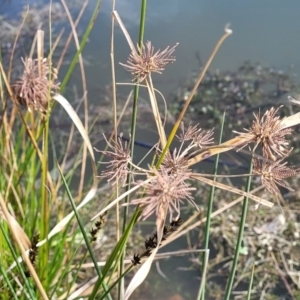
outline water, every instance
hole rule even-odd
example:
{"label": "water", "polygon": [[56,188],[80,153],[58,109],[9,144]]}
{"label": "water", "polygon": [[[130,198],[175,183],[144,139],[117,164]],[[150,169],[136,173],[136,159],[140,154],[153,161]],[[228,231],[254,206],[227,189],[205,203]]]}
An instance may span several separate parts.
{"label": "water", "polygon": [[[177,0],[148,0],[145,40],[151,40],[154,46],[162,49],[169,45],[180,43],[175,52],[177,60],[173,65],[168,66],[163,75],[154,75],[154,85],[167,96],[179,85],[185,82],[192,72],[199,72],[199,66],[197,56],[205,63],[217,41],[223,33],[224,26],[229,23],[233,33],[224,43],[211,65],[211,69],[234,70],[246,60],[258,62],[271,67],[284,70],[293,64],[295,73],[300,73],[300,40],[299,36],[300,22],[299,14],[300,8],[300,0],[285,1],[279,0],[218,1],[214,0],[207,1],[191,0],[187,1]],[[111,1],[104,0],[97,20],[83,54],[89,63],[86,68],[89,96],[90,101],[97,102],[100,91],[111,81],[110,58]],[[180,258],[175,258],[161,264],[162,270],[169,279],[165,284],[172,287],[164,299],[188,289],[191,298],[184,299],[194,299],[198,288],[198,272],[188,272],[176,271],[176,266],[189,266],[189,262]],[[140,1],[124,0],[117,0],[116,9],[124,22],[134,42],[137,42],[140,7]],[[129,48],[121,30],[116,25],[115,44],[115,62],[126,62],[129,53]],[[14,13],[24,5],[26,1],[12,1],[1,1],[1,12],[7,14]],[[85,29],[97,0],[91,0],[80,25],[81,31]],[[131,82],[131,76],[121,67],[117,65],[117,82]],[[80,85],[80,77],[79,73],[72,76],[72,83]],[[186,247],[184,240],[173,247],[177,249]],[[70,5],[73,0],[65,1]],[[129,89],[123,89],[126,94]],[[30,5],[34,2],[27,0]]]}
{"label": "water", "polygon": [[[162,49],[169,45],[180,43],[175,52],[177,60],[173,65],[167,67],[163,75],[155,75],[154,80],[156,87],[163,91],[166,96],[188,77],[192,71],[197,72],[199,67],[196,55],[199,54],[201,61],[205,63],[217,41],[223,33],[224,26],[230,22],[233,33],[222,46],[211,66],[211,69],[234,70],[246,60],[260,62],[264,65],[285,70],[289,65],[294,65],[295,72],[299,74],[300,68],[299,52],[300,42],[299,35],[300,21],[298,15],[300,4],[298,0],[292,0],[287,3],[279,0],[269,1],[242,1],[234,0],[229,2],[192,0],[188,1],[172,0],[153,0],[148,2],[145,36],[145,40],[151,40],[155,47]],[[85,55],[90,55],[97,63],[87,69],[90,86],[97,86],[106,84],[110,82],[110,58],[109,54],[111,19],[111,1],[103,1],[99,16],[91,35],[90,41],[85,50]],[[121,17],[134,42],[138,39],[138,28],[140,8],[139,1],[116,0],[116,9]],[[125,62],[129,54],[129,47],[120,29],[116,26],[115,53],[115,62]],[[121,67],[117,67],[117,82],[130,82],[131,76]],[[96,1],[90,1],[88,9],[91,13]]]}

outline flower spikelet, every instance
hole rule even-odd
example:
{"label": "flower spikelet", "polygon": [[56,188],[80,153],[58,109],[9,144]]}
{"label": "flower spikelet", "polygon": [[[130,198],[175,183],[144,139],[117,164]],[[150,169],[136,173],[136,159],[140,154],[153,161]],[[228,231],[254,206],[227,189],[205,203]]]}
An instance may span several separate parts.
{"label": "flower spikelet", "polygon": [[104,162],[107,166],[105,171],[102,171],[100,178],[107,178],[107,181],[110,182],[121,184],[123,186],[125,183],[128,172],[129,171],[128,164],[131,160],[130,154],[130,150],[127,142],[125,142],[123,146],[122,139],[122,133],[117,139],[117,143],[114,139],[110,144],[106,139],[107,144],[113,151],[104,151],[96,150],[112,159],[108,162]]}
{"label": "flower spikelet", "polygon": [[276,115],[278,111],[282,106],[281,106],[276,109],[272,107],[270,110],[266,111],[264,115],[260,118],[260,114],[254,114],[255,120],[254,120],[250,129],[244,129],[248,132],[243,133],[237,132],[241,137],[245,139],[244,143],[240,149],[241,149],[250,143],[254,143],[253,152],[260,143],[262,147],[263,156],[274,161],[279,157],[285,157],[289,151],[288,147],[290,142],[285,138],[292,133],[292,128],[282,128],[280,117]]}
{"label": "flower spikelet", "polygon": [[22,59],[24,65],[24,69],[23,74],[12,86],[13,95],[14,93],[16,99],[21,105],[25,106],[30,110],[35,110],[40,111],[44,113],[47,111],[49,102],[51,99],[51,94],[56,93],[59,88],[59,84],[55,83],[55,81],[57,78],[57,70],[52,67],[48,59],[44,58],[40,61],[37,59],[26,58],[26,60]]}
{"label": "flower spikelet", "polygon": [[184,200],[190,201],[194,206],[193,198],[190,192],[196,189],[188,186],[185,181],[189,178],[188,174],[183,174],[171,175],[168,170],[161,166],[160,170],[151,169],[150,177],[154,175],[156,177],[145,185],[145,190],[141,191],[142,198],[132,200],[131,204],[142,205],[143,209],[142,215],[143,219],[147,218],[155,211],[157,218],[164,219],[168,211],[169,212],[171,221],[173,218],[173,214],[176,213],[177,214],[176,219],[180,216],[180,203]]}
{"label": "flower spikelet", "polygon": [[154,48],[151,43],[151,41],[147,41],[145,45],[143,43],[141,47],[137,46],[138,51],[134,50],[131,53],[126,64],[119,63],[128,71],[135,76],[135,80],[138,82],[144,81],[148,74],[151,72],[161,73],[165,68],[168,64],[173,63],[176,59],[172,54],[175,50],[178,44],[177,42],[174,46],[170,48],[169,46],[163,51],[157,50],[159,51],[154,52]]}
{"label": "flower spikelet", "polygon": [[170,173],[174,175],[175,174],[185,173],[188,172],[188,160],[186,156],[184,156],[177,154],[177,150],[176,147],[172,153],[168,152],[166,154],[162,162],[162,166]]}
{"label": "flower spikelet", "polygon": [[202,128],[198,128],[199,123],[194,126],[189,126],[186,131],[183,123],[181,123],[181,132],[179,136],[178,137],[180,142],[192,141],[193,144],[201,149],[210,145],[213,144],[213,139],[214,129],[208,130],[202,130]]}
{"label": "flower spikelet", "polygon": [[253,165],[254,163],[254,173],[255,173],[261,176],[262,183],[270,193],[277,195],[281,195],[278,186],[283,187],[290,191],[294,191],[287,183],[282,180],[289,177],[295,176],[300,173],[300,168],[296,168],[295,166],[289,166],[291,167],[286,166],[287,162],[281,163],[285,157],[280,159],[275,162],[268,160],[261,160],[254,158]]}

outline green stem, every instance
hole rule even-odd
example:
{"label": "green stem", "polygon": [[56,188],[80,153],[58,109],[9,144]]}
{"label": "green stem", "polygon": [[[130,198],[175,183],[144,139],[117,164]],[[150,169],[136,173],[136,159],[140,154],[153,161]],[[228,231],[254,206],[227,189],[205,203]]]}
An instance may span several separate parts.
{"label": "green stem", "polygon": [[[139,92],[139,85],[136,85],[134,91],[134,97],[132,113],[131,128],[131,133],[130,150],[131,156],[133,156],[134,150],[134,142],[136,133],[137,107],[138,98]],[[147,0],[142,0],[141,7],[140,21],[139,38],[139,47],[141,47],[143,43],[145,27],[146,11]],[[124,233],[126,229],[127,222],[128,208],[127,204],[124,209],[122,231]],[[124,247],[123,253],[120,260],[120,274],[124,273],[124,261],[125,257],[126,247]],[[124,288],[124,278],[122,278],[119,283],[118,289],[119,295],[119,300]],[[131,176],[129,171],[127,178],[126,192],[130,189]],[[129,203],[129,195],[125,199],[125,203]],[[129,168],[132,169],[132,167],[130,164]]]}
{"label": "green stem", "polygon": [[[226,289],[225,296],[224,300],[229,300],[230,295],[231,293],[234,280],[235,274],[237,267],[242,240],[244,232],[245,222],[246,224],[246,218],[248,206],[248,197],[245,197],[243,201],[242,215],[241,217],[238,235],[237,243],[236,245],[234,257],[230,274],[227,284]],[[249,192],[251,187],[251,181],[252,177],[250,175],[247,180],[246,187],[246,192]],[[249,174],[252,174],[253,165],[252,161],[251,161],[249,169]]]}
{"label": "green stem", "polygon": [[[207,216],[205,230],[204,249],[207,250],[209,245],[209,240],[210,234],[209,236],[211,220],[211,216],[213,205],[214,194],[215,190],[215,186],[212,186],[210,190],[210,194],[209,199],[207,210]],[[205,265],[207,261],[207,251],[205,251],[202,256],[202,276],[206,276],[206,274],[204,274]],[[224,129],[225,113],[224,113],[221,126],[221,130],[219,138],[219,144],[223,143],[222,142],[223,131]],[[202,290],[202,294],[201,291],[201,286],[200,286],[198,294],[197,299],[200,299],[205,300],[205,288],[203,285]],[[218,166],[219,160],[219,153],[216,157],[214,165],[214,170],[212,174],[217,175]],[[214,182],[216,179],[216,177],[214,177]]]}
{"label": "green stem", "polygon": [[[48,144],[49,122],[49,118],[45,117],[43,129],[43,138],[42,142],[43,146],[42,151],[43,155],[42,166],[41,194],[41,224],[40,235],[41,241],[47,237],[49,230],[49,219],[50,221],[49,203],[47,178],[48,164]],[[49,250],[48,243],[45,243],[40,250],[40,278],[42,278],[42,282],[45,289],[47,286],[48,270],[47,272],[48,262],[48,252]]]}

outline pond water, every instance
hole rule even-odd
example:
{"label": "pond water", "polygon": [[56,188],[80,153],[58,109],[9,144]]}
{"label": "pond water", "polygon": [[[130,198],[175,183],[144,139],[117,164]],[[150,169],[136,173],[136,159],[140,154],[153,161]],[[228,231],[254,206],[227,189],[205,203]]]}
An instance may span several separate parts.
{"label": "pond water", "polygon": [[[166,97],[179,85],[183,84],[191,74],[200,71],[199,59],[205,63],[217,41],[223,33],[225,25],[229,23],[233,33],[222,46],[212,64],[210,69],[235,70],[246,60],[257,62],[273,68],[285,70],[293,65],[295,74],[300,74],[300,0],[294,0],[285,1],[279,0],[250,0],[242,1],[238,0],[224,1],[211,0],[207,1],[191,0],[150,0],[147,5],[147,14],[145,34],[145,40],[151,40],[155,47],[162,49],[169,45],[180,43],[175,52],[177,61],[172,65],[168,66],[163,75],[154,75],[154,85],[163,92]],[[101,7],[100,12],[83,54],[87,61],[86,74],[90,101],[97,102],[100,91],[111,81],[110,58],[111,1],[104,0]],[[175,258],[161,264],[161,270],[169,279],[168,283],[161,278],[162,283],[159,288],[164,290],[165,284],[171,286],[167,295],[156,299],[167,299],[176,294],[186,295],[179,299],[195,299],[198,289],[200,273],[193,271],[175,271],[178,266],[187,267],[191,263],[181,258]],[[116,0],[116,8],[134,42],[138,41],[140,1],[134,0]],[[126,62],[129,52],[129,47],[120,29],[116,25],[115,44],[115,54],[116,62]],[[0,1],[0,12],[9,15],[18,11],[25,4],[32,5],[35,1],[11,1]],[[80,26],[81,31],[85,29],[97,0],[90,0]],[[117,82],[131,82],[131,76],[121,67],[117,65]],[[77,84],[80,80],[80,75],[75,74],[72,78],[72,83]],[[184,243],[175,245],[177,250],[180,246],[185,247]],[[67,0],[67,4],[72,5],[73,0]],[[143,299],[149,299],[146,295]]]}
{"label": "pond water", "polygon": [[[299,37],[300,21],[298,15],[300,4],[297,0],[286,2],[280,0],[264,1],[255,0],[247,1],[234,0],[230,1],[167,0],[163,1],[157,0],[148,1],[145,35],[145,40],[151,40],[154,46],[161,49],[176,42],[180,43],[175,52],[177,59],[175,63],[167,68],[163,75],[154,76],[156,86],[163,91],[166,95],[175,88],[194,72],[198,72],[199,68],[197,54],[204,64],[222,33],[225,25],[229,23],[233,33],[225,42],[211,65],[211,69],[234,70],[246,60],[258,62],[270,67],[286,69],[294,64],[295,72],[299,74],[300,66],[299,53],[300,41]],[[110,82],[109,50],[111,7],[111,1],[103,1],[101,10],[85,53],[90,55],[98,61],[99,65],[90,68],[88,73],[91,79],[90,84],[99,85]],[[116,9],[124,22],[134,42],[137,42],[140,7],[140,1],[116,0]],[[117,27],[116,34],[116,47],[115,52],[116,62],[125,62],[129,53],[129,49],[121,31]],[[120,67],[116,77],[119,82],[127,82],[131,80],[130,76]],[[96,1],[90,1],[89,9],[92,10]]]}

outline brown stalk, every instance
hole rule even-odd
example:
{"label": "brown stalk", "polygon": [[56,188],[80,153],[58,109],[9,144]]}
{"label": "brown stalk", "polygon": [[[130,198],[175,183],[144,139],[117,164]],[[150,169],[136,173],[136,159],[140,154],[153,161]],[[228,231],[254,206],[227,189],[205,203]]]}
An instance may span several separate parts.
{"label": "brown stalk", "polygon": [[225,33],[220,39],[217,43],[204,67],[197,80],[180,114],[171,132],[167,141],[166,147],[164,149],[160,159],[159,164],[160,164],[164,157],[167,151],[170,146],[173,139],[179,127],[187,109],[197,89],[204,77],[212,61],[225,39],[231,34],[232,34],[232,31],[226,27],[225,29]]}
{"label": "brown stalk", "polygon": [[[59,60],[57,64],[57,70],[59,71],[60,68],[62,64],[64,57],[69,46],[72,38],[73,32],[73,28],[69,35],[65,43],[65,45],[60,56]],[[76,28],[83,14],[86,7],[87,7],[88,1],[89,0],[85,0],[82,6],[81,11],[80,11],[76,20],[74,24],[75,28]]]}
{"label": "brown stalk", "polygon": [[[84,102],[84,126],[87,133],[88,131],[88,109],[87,88],[86,79],[84,65],[82,55],[80,52],[79,57],[79,61],[82,79],[83,96]],[[82,162],[81,173],[79,185],[78,190],[78,198],[81,199],[83,188],[84,183],[86,166],[87,156],[87,147],[85,143],[84,143],[83,147]],[[72,32],[76,46],[77,51],[79,51],[80,47],[80,45],[78,37],[76,30],[76,28],[69,10],[64,0],[61,0],[61,1],[63,5],[70,23],[72,30]]]}
{"label": "brown stalk", "polygon": [[215,181],[193,173],[191,176],[191,177],[200,181],[224,190],[247,197],[255,201],[259,204],[264,205],[271,208],[272,206],[273,208],[274,204],[268,201],[251,194],[252,193],[248,193],[241,190]]}

